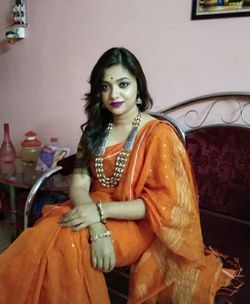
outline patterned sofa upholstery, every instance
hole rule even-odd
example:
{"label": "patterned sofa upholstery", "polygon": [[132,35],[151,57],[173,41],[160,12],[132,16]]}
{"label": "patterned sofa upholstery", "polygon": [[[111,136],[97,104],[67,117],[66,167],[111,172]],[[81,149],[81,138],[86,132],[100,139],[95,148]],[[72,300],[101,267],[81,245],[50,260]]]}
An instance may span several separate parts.
{"label": "patterned sofa upholstery", "polygon": [[187,147],[193,166],[198,184],[200,199],[200,207],[218,212],[244,220],[250,221],[250,140],[250,130],[245,128],[225,126],[227,127],[216,126],[211,128],[205,128],[194,132],[190,132],[187,137]]}
{"label": "patterned sofa upholstery", "polygon": [[243,299],[250,299],[250,293],[247,287],[250,282],[250,185],[250,129],[246,129],[230,127],[219,127],[209,128],[190,133],[187,137],[187,148],[189,152],[197,182],[199,191],[201,219],[204,241],[207,246],[211,246],[219,251],[231,257],[238,257],[243,268],[245,285],[241,289],[239,294],[235,295],[233,303],[246,303]]}

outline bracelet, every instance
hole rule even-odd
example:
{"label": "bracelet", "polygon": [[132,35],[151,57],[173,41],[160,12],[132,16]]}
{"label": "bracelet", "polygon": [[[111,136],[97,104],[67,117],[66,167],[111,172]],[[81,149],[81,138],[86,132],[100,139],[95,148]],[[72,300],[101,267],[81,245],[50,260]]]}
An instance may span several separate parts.
{"label": "bracelet", "polygon": [[97,206],[97,210],[99,214],[100,220],[101,223],[106,224],[106,222],[107,222],[105,217],[104,214],[102,206],[102,203],[99,201],[97,201],[96,206]]}
{"label": "bracelet", "polygon": [[102,238],[109,237],[112,235],[111,231],[108,230],[104,232],[93,236],[90,236],[89,240],[90,242],[91,243],[97,240],[98,239]]}

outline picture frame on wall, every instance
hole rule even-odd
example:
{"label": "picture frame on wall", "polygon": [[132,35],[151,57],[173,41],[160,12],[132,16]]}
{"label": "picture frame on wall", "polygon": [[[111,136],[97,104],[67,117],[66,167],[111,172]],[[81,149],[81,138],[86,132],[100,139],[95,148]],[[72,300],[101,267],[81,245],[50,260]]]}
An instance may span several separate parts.
{"label": "picture frame on wall", "polygon": [[237,17],[250,16],[250,0],[242,0],[238,1],[232,0],[192,0],[192,15],[191,19],[194,20],[205,19],[216,18]]}

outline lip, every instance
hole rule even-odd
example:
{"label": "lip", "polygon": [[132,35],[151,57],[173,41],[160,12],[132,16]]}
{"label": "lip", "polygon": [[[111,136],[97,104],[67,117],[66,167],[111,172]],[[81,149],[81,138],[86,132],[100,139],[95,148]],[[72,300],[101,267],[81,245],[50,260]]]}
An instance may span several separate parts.
{"label": "lip", "polygon": [[113,101],[110,105],[114,108],[118,108],[125,102],[121,101]]}

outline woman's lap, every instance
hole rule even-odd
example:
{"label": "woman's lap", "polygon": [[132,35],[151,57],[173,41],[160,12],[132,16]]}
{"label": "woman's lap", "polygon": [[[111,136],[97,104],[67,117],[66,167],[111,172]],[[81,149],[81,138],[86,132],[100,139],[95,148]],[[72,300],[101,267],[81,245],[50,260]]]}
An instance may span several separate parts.
{"label": "woman's lap", "polygon": [[[149,226],[149,225],[145,220],[138,221],[112,220],[108,220],[106,225],[107,229],[112,232],[112,236],[111,236],[114,246],[117,264],[118,267],[130,265],[137,261],[140,256],[145,250],[151,242],[153,237],[153,233]],[[54,208],[50,206],[45,206],[43,213],[44,218],[39,221],[39,225],[43,225],[44,219],[49,218],[53,221],[53,216],[55,220],[55,224],[58,223],[58,227],[60,227],[58,222],[60,217],[71,209],[67,202],[63,204],[55,206]],[[66,229],[68,233],[60,233],[61,237],[64,235],[72,235],[76,242],[78,238],[84,248],[89,247],[88,238],[88,233],[87,229],[83,229],[83,230],[79,232],[71,231],[70,233],[70,228],[62,228],[62,230]],[[63,242],[63,238],[58,240],[56,242]],[[87,244],[82,244],[83,241]]]}
{"label": "woman's lap", "polygon": [[[149,226],[147,222],[143,220],[139,221],[111,220],[108,220],[106,225],[107,229],[112,232],[112,238],[114,246],[116,257],[118,267],[132,264],[137,261],[140,256],[145,250],[151,242],[153,237],[153,233]],[[43,209],[43,214],[46,219],[46,216],[51,217],[55,216],[60,217],[64,214],[69,211],[71,207],[69,202],[64,202],[66,203],[60,205],[56,205],[53,209],[50,204]],[[85,229],[81,232],[76,232],[72,231],[73,236],[77,239],[81,235],[86,234],[88,235],[87,229]],[[89,246],[89,244],[85,244],[84,246]],[[61,228],[64,229],[70,229],[68,228]],[[86,236],[84,239],[87,240]],[[81,242],[84,240],[82,238]]]}
{"label": "woman's lap", "polygon": [[141,255],[148,247],[151,242],[153,237],[153,233],[146,221],[120,221],[112,220],[107,222],[107,227],[112,233],[112,238],[115,250],[116,258],[116,266],[118,267],[130,265],[136,262]]}
{"label": "woman's lap", "polygon": [[[95,269],[91,266],[90,247],[88,240],[88,230],[84,229],[78,232],[72,231],[68,228],[62,228],[59,223],[62,214],[68,211],[63,207],[56,207],[54,210],[48,209],[44,217],[33,227],[25,230],[3,255],[0,256],[0,282],[1,284],[0,289],[3,299],[12,299],[14,304],[16,298],[10,291],[14,285],[20,297],[20,303],[25,303],[26,300],[36,298],[38,294],[44,299],[51,298],[51,289],[53,292],[53,298],[60,298],[66,295],[75,298],[75,303],[80,303],[85,294],[87,288],[90,298],[98,302],[99,297],[103,298],[108,297],[103,276],[99,270]],[[106,223],[107,229],[112,231],[112,238],[115,250],[116,258],[118,267],[132,264],[137,261],[140,256],[149,245],[152,239],[153,235],[148,225],[145,221],[119,221],[111,220]],[[100,295],[92,294],[88,286],[98,286]],[[59,289],[62,291],[57,294],[54,291]],[[86,299],[86,303],[95,301]]]}

